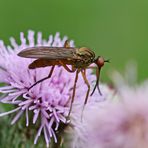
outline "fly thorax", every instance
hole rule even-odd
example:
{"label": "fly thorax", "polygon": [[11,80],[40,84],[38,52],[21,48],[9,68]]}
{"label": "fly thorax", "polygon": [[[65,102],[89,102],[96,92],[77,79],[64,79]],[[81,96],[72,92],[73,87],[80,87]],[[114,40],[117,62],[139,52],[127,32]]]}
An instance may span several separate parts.
{"label": "fly thorax", "polygon": [[86,47],[82,47],[78,49],[77,48],[76,54],[82,58],[84,59],[88,59],[92,60],[96,57],[95,56],[94,52],[90,49]]}
{"label": "fly thorax", "polygon": [[90,50],[90,49],[86,47],[81,47],[83,48],[79,48],[76,50],[77,62],[76,60],[77,66],[78,67],[86,67],[92,63],[95,57],[95,56],[94,52]]}

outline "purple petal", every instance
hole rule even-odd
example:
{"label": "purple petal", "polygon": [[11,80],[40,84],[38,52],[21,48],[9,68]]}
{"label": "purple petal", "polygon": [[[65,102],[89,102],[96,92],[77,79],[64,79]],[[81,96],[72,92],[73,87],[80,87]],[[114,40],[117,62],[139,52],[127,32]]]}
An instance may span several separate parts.
{"label": "purple petal", "polygon": [[29,124],[29,120],[28,113],[28,107],[26,110],[26,126],[30,125]]}
{"label": "purple petal", "polygon": [[11,122],[11,124],[13,124],[20,118],[24,111],[22,110],[20,110],[20,112],[16,114],[16,115]]}
{"label": "purple petal", "polygon": [[38,110],[36,110],[38,109],[34,110],[33,123],[34,125],[37,120],[38,116],[40,112],[39,108]]}
{"label": "purple petal", "polygon": [[21,109],[19,108],[21,107],[19,107],[15,109],[7,112],[1,113],[0,112],[0,117],[13,113]]}

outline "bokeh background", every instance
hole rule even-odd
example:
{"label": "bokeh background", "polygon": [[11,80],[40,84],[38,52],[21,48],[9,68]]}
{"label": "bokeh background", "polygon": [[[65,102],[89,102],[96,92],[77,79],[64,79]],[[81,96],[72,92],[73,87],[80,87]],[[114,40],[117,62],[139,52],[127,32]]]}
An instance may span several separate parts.
{"label": "bokeh background", "polygon": [[138,79],[141,81],[147,78],[148,73],[147,69],[148,44],[148,0],[72,0],[24,0],[26,1],[18,0],[0,0],[0,39],[4,40],[6,44],[9,44],[9,38],[12,36],[16,38],[19,43],[19,33],[23,31],[27,34],[27,30],[31,29],[35,31],[42,31],[45,38],[50,34],[55,34],[57,31],[61,33],[61,36],[66,35],[70,38],[74,40],[77,46],[86,46],[91,48],[95,51],[97,55],[102,55],[106,58],[111,60],[111,64],[106,64],[103,71],[102,77],[103,81],[108,79],[108,73],[111,69],[115,69],[123,71],[124,67],[129,61],[134,60],[138,63]]}
{"label": "bokeh background", "polygon": [[[148,0],[0,0],[0,39],[4,40],[6,44],[10,44],[9,39],[12,36],[16,38],[19,43],[19,36],[20,32],[25,32],[26,36],[28,30],[40,31],[43,33],[43,37],[47,38],[49,34],[54,34],[57,32],[61,32],[61,37],[65,35],[74,40],[77,47],[86,46],[91,48],[95,51],[96,55],[101,55],[108,59],[112,60],[110,64],[106,64],[102,71],[101,76],[102,81],[110,81],[109,77],[111,70],[115,69],[123,72],[126,64],[132,60],[136,60],[138,67],[138,81],[142,81],[147,78],[148,74],[147,66],[148,62]],[[33,148],[37,146],[30,146],[33,142],[34,137],[28,137],[26,140],[24,134],[28,133],[27,129],[24,129],[21,123],[26,123],[23,121],[12,127],[10,124],[10,116],[6,116],[8,117],[0,118],[0,148],[8,148],[12,147],[16,148],[20,148],[20,143],[25,143],[25,148]],[[3,107],[1,104],[0,108],[0,112],[2,112]],[[39,142],[41,148],[44,142]],[[27,140],[31,138],[32,142]]]}

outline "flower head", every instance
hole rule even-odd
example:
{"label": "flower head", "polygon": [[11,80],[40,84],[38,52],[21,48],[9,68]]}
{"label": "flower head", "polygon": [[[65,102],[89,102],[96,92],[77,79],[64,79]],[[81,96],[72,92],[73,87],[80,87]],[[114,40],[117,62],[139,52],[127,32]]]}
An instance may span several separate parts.
{"label": "flower head", "polygon": [[[125,84],[127,84],[121,76],[117,72],[115,76],[114,74],[114,79],[117,84],[117,88],[116,92],[112,97],[112,101],[111,99],[106,101],[102,103],[102,106],[91,111],[92,112],[88,111],[86,115],[85,128],[84,127],[79,127],[79,129],[83,129],[79,138],[75,142],[79,148],[85,148],[83,147],[92,148],[92,144],[94,148],[147,148],[148,146],[148,83],[146,80],[144,84],[143,84],[139,86],[130,86]],[[133,77],[133,72],[132,75]]]}
{"label": "flower head", "polygon": [[[0,88],[0,92],[4,94],[0,99],[0,103],[10,104],[14,105],[16,108],[10,111],[0,114],[0,116],[6,115],[15,112],[16,114],[11,123],[13,124],[17,122],[22,115],[22,114],[26,114],[26,126],[28,126],[30,122],[30,112],[33,112],[32,122],[36,125],[36,122],[39,121],[40,125],[37,132],[34,143],[36,144],[39,137],[43,131],[46,144],[48,147],[51,139],[52,137],[56,143],[57,142],[56,133],[55,133],[59,128],[60,124],[62,123],[66,124],[66,118],[69,112],[71,95],[73,87],[74,79],[74,73],[69,73],[61,67],[57,66],[54,71],[52,77],[36,85],[32,89],[28,90],[35,82],[45,77],[49,74],[51,67],[40,68],[32,70],[28,69],[28,65],[34,60],[18,57],[17,53],[24,49],[28,47],[39,46],[51,46],[62,47],[67,37],[61,39],[58,32],[55,36],[50,35],[48,40],[42,39],[42,35],[40,31],[37,35],[37,40],[35,40],[33,31],[29,31],[27,39],[22,32],[20,35],[21,44],[19,46],[16,42],[14,38],[10,38],[11,46],[5,46],[3,42],[4,41],[0,41],[0,82],[7,84]],[[81,105],[84,103],[87,87],[84,83],[82,76],[80,76],[77,83],[77,88],[76,92],[75,101],[81,103]],[[95,76],[91,74],[93,72],[89,69],[87,72],[87,77],[90,83],[91,83],[95,80]],[[70,41],[70,45],[74,47],[73,41]],[[102,96],[96,98],[99,100],[104,97]]]}

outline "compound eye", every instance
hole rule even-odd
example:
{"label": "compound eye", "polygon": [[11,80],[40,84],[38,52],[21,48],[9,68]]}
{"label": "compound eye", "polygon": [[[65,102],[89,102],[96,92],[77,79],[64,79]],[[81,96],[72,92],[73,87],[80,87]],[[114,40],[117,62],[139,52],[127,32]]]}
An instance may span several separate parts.
{"label": "compound eye", "polygon": [[98,67],[102,67],[103,66],[105,61],[103,57],[101,56],[97,58],[96,63],[98,66]]}

